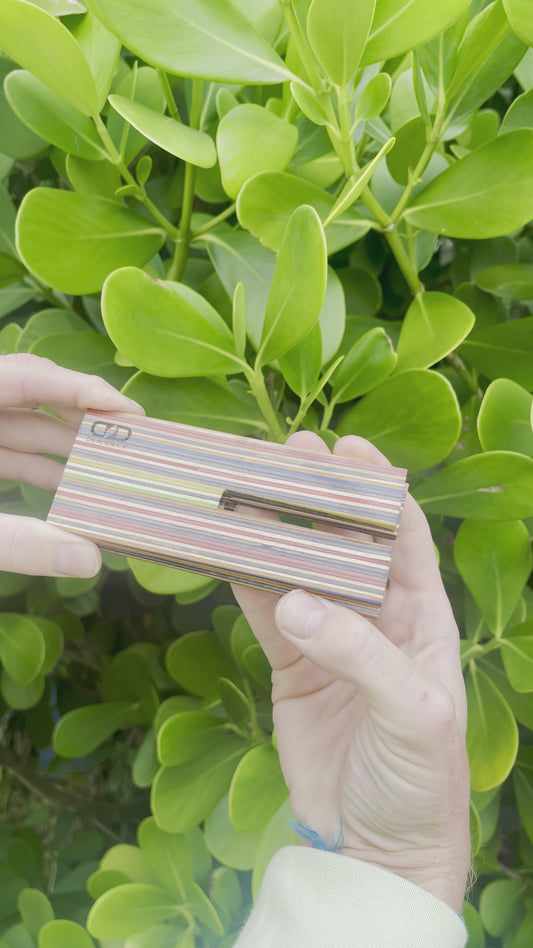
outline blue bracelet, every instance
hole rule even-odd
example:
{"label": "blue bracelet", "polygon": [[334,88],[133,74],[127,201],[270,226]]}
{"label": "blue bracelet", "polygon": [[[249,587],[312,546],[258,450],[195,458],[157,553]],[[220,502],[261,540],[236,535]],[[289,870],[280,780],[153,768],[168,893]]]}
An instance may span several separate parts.
{"label": "blue bracelet", "polygon": [[322,836],[305,824],[297,820],[289,820],[289,822],[298,836],[310,842],[313,849],[341,853],[343,848],[344,840],[343,835],[342,816],[339,815],[340,828],[338,838],[330,844]]}

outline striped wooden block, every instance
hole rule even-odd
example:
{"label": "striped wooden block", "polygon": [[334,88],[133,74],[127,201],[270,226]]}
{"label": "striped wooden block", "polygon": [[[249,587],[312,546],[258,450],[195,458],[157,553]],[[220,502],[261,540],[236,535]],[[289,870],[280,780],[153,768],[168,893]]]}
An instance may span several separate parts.
{"label": "striped wooden block", "polygon": [[[93,539],[101,548],[280,593],[298,587],[351,606],[366,615],[377,616],[386,590],[393,539],[397,532],[406,492],[405,470],[351,461],[331,455],[312,454],[281,445],[149,418],[91,411],[84,417],[48,516],[48,522]],[[293,522],[284,522],[278,516],[289,516]]]}

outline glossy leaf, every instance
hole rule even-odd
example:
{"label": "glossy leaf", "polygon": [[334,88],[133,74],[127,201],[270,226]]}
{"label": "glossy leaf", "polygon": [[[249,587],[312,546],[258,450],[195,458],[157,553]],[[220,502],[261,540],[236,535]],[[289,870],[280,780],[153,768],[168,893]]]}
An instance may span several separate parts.
{"label": "glossy leaf", "polygon": [[504,451],[493,451],[465,458],[437,472],[414,488],[413,495],[426,513],[437,513],[455,517],[469,517],[481,520],[519,520],[533,515],[533,460],[522,455]]}
{"label": "glossy leaf", "polygon": [[475,316],[466,305],[448,294],[432,292],[427,292],[415,298],[408,310],[404,319],[397,346],[398,361],[397,371],[414,368],[426,368],[438,362],[456,348],[466,338],[475,323]]}
{"label": "glossy leaf", "polygon": [[174,917],[182,912],[180,904],[170,893],[158,887],[134,883],[112,887],[92,907],[87,920],[87,929],[96,938],[109,940],[129,937],[150,927]]}
{"label": "glossy leaf", "polygon": [[337,428],[338,435],[356,434],[369,439],[397,466],[406,466],[412,471],[423,470],[439,463],[450,453],[458,438],[461,422],[459,409],[454,392],[448,382],[436,373],[425,370],[409,370],[391,376],[362,398],[341,420]]}
{"label": "glossy leaf", "polygon": [[[237,215],[242,226],[260,240],[263,245],[275,251],[279,251],[287,223],[294,211],[302,205],[308,205],[314,208],[324,221],[334,206],[335,200],[328,192],[317,186],[285,172],[265,172],[254,177],[246,183],[239,193],[237,204]],[[357,240],[367,232],[368,226],[357,212],[353,208],[328,227],[326,234],[328,253],[333,253]]]}
{"label": "glossy leaf", "polygon": [[506,112],[500,128],[500,134],[505,134],[510,131],[521,128],[529,128],[533,127],[533,89],[517,97],[512,103]]}
{"label": "glossy leaf", "polygon": [[478,435],[482,446],[485,451],[499,450],[512,451],[533,457],[533,433],[531,423],[531,415],[533,404],[533,396],[521,386],[506,378],[498,378],[487,386],[479,412],[477,422]]}
{"label": "glossy leaf", "polygon": [[497,786],[505,780],[514,763],[518,747],[518,730],[514,716],[501,693],[488,676],[477,667],[472,669],[466,681],[468,708],[468,722],[466,742],[470,766],[472,790],[485,791]]}
{"label": "glossy leaf", "polygon": [[48,285],[67,293],[81,294],[99,291],[108,273],[126,264],[142,266],[155,254],[163,242],[164,236],[160,229],[151,225],[147,219],[113,202],[95,197],[47,188],[35,188],[26,195],[21,205],[17,220],[17,246],[20,255],[32,273]]}
{"label": "glossy leaf", "polygon": [[531,18],[531,8],[527,0],[503,0],[503,5],[506,14],[513,29],[529,46],[533,46],[533,24]]}
{"label": "glossy leaf", "polygon": [[249,870],[253,868],[256,851],[260,840],[260,833],[258,832],[244,834],[236,832],[230,820],[228,810],[228,796],[226,795],[218,803],[207,818],[205,826],[206,840],[208,846],[215,858],[225,865],[241,871]]}
{"label": "glossy leaf", "polygon": [[2,668],[0,680],[0,686],[3,698],[9,707],[16,710],[25,710],[33,707],[38,704],[44,694],[45,686],[45,677],[41,673],[28,684],[22,685],[15,681],[7,672],[5,668]]}
{"label": "glossy leaf", "polygon": [[516,692],[533,692],[533,630],[530,623],[525,623],[515,629],[508,637],[502,640],[502,658],[509,681]]}
{"label": "glossy leaf", "polygon": [[166,655],[166,667],[172,678],[188,691],[206,698],[213,699],[218,696],[218,681],[220,677],[235,679],[235,668],[231,660],[218,641],[211,632],[196,631],[179,638],[168,648]]}
{"label": "glossy leaf", "polygon": [[[143,105],[150,110],[159,114],[165,113],[166,102],[156,70],[148,66],[142,66],[129,71],[113,89],[113,93],[136,103]],[[107,119],[107,129],[117,149],[123,154],[125,162],[130,164],[135,157],[147,144],[147,139],[128,123],[115,110],[111,109]]]}
{"label": "glossy leaf", "polygon": [[67,28],[55,17],[25,0],[2,0],[0,11],[0,34],[2,38],[2,47],[6,54],[87,115],[97,115],[99,111],[98,95],[88,64],[78,44]]}
{"label": "glossy leaf", "polygon": [[479,909],[481,918],[488,933],[494,937],[498,937],[505,934],[506,930],[514,924],[522,907],[527,888],[525,882],[519,879],[500,879],[491,882],[484,888],[480,898]]}
{"label": "glossy leaf", "polygon": [[251,103],[236,106],[222,118],[217,131],[217,146],[223,187],[230,198],[235,199],[244,183],[255,174],[263,172],[284,171],[293,156],[298,140],[297,128],[266,109]]}
{"label": "glossy leaf", "polygon": [[101,160],[105,153],[92,121],[55,91],[25,70],[15,70],[6,77],[4,85],[6,96],[11,107],[15,113],[36,135],[69,153],[91,160]]}
{"label": "glossy leaf", "polygon": [[153,818],[148,818],[141,823],[138,832],[139,845],[154,871],[159,877],[163,885],[170,891],[183,897],[185,885],[192,881],[192,869],[191,856],[186,837],[182,834],[165,832],[158,826]]}
{"label": "glossy leaf", "polygon": [[215,6],[210,0],[175,0],[171,5],[162,0],[89,0],[88,5],[125,46],[146,62],[172,73],[223,82],[246,83],[277,83],[293,77],[272,48],[263,40],[236,6],[228,0],[218,0]]}
{"label": "glossy leaf", "polygon": [[[176,422],[238,434],[249,434],[264,427],[264,421],[255,402],[241,398],[230,389],[207,378],[183,379],[165,379],[138,372],[126,385],[123,392],[142,404],[148,415]],[[190,582],[193,574],[187,573]],[[169,576],[177,574],[174,569]]]}
{"label": "glossy leaf", "polygon": [[[260,364],[266,364],[283,355],[308,334],[318,320],[322,307],[327,283],[327,252],[323,228],[315,210],[307,205],[295,211],[289,220],[282,242],[268,298],[258,358]],[[294,253],[294,245],[299,247],[298,258]]]}
{"label": "glossy leaf", "polygon": [[79,316],[71,310],[65,309],[48,308],[36,313],[27,320],[20,336],[17,348],[19,352],[28,352],[37,341],[48,336],[68,332],[74,333],[79,332],[87,333],[91,331],[90,326]]}
{"label": "glossy leaf", "polygon": [[143,272],[132,267],[126,267],[112,273],[104,285],[102,296],[102,309],[105,324],[111,338],[121,353],[143,371],[165,377],[212,375],[239,371],[231,332],[224,321],[203,297],[184,284],[156,281]]}
{"label": "glossy leaf", "polygon": [[354,122],[370,120],[380,115],[385,108],[390,98],[392,83],[390,76],[386,73],[381,73],[373,77],[364,87],[356,100],[354,116]]}
{"label": "glossy leaf", "polygon": [[212,167],[216,162],[216,151],[214,143],[208,135],[161,114],[136,101],[115,94],[108,97],[111,106],[142,135],[165,151],[191,164],[206,168]]}
{"label": "glossy leaf", "polygon": [[17,899],[17,907],[23,921],[33,938],[37,938],[40,929],[54,918],[54,912],[49,900],[39,889],[28,888],[22,890]]}
{"label": "glossy leaf", "polygon": [[485,326],[473,332],[469,338],[462,344],[460,354],[479,371],[490,379],[496,379],[503,376],[531,391],[533,387],[533,317],[529,316],[519,319]]}
{"label": "glossy leaf", "polygon": [[120,43],[115,35],[109,32],[98,17],[87,11],[85,15],[74,23],[72,31],[88,63],[96,87],[98,107],[100,111],[104,108],[109,91],[115,74],[120,53]]}
{"label": "glossy leaf", "polygon": [[349,0],[312,0],[307,19],[307,34],[312,48],[326,75],[337,85],[346,85],[354,76],[363,53],[374,15],[376,0],[360,0],[356,6]]}
{"label": "glossy leaf", "polygon": [[134,558],[128,558],[128,563],[138,583],[144,588],[158,595],[173,595],[201,592],[211,586],[210,579],[195,573]]}
{"label": "glossy leaf", "polygon": [[94,943],[87,931],[75,922],[63,919],[51,921],[40,930],[38,938],[38,948],[94,948]]}
{"label": "glossy leaf", "polygon": [[353,345],[332,377],[332,392],[335,402],[340,403],[359,397],[378,385],[391,374],[396,364],[397,358],[389,338],[383,328],[378,327],[363,334]]}
{"label": "glossy leaf", "polygon": [[43,666],[45,658],[45,644],[42,632],[37,624],[29,617],[12,613],[0,613],[0,660],[5,670],[18,685],[27,685],[35,679]]}
{"label": "glossy leaf", "polygon": [[200,755],[181,765],[161,769],[152,786],[151,803],[153,815],[161,828],[169,832],[186,832],[208,817],[209,813],[228,790],[235,767],[246,750],[244,742],[234,735],[226,734],[220,738],[215,749],[204,755]]}
{"label": "glossy leaf", "polygon": [[407,4],[402,0],[377,0],[375,14],[362,62],[366,64],[388,59],[426,42],[449,26],[469,5],[468,0],[439,0],[430,5],[424,0],[412,0]]}
{"label": "glossy leaf", "polygon": [[54,729],[53,742],[56,753],[63,757],[70,758],[82,756],[89,753],[110,737],[115,731],[128,726],[135,722],[135,707],[131,702],[121,701],[114,701],[75,709],[66,713],[59,721]]}
{"label": "glossy leaf", "polygon": [[533,298],[533,264],[517,263],[490,267],[480,271],[476,275],[475,282],[483,290],[505,299],[529,300]]}
{"label": "glossy leaf", "polygon": [[531,547],[527,529],[521,521],[498,523],[474,520],[465,520],[458,530],[454,545],[454,559],[460,574],[481,610],[486,623],[494,633],[500,635],[513,613],[531,571]]}
{"label": "glossy leaf", "polygon": [[220,736],[224,731],[223,721],[214,715],[207,712],[193,711],[184,711],[167,719],[159,730],[157,736],[157,746],[159,762],[164,766],[175,766],[183,763],[199,755],[208,753],[217,746]]}
{"label": "glossy leaf", "polygon": [[229,796],[229,814],[232,825],[239,833],[251,833],[262,829],[276,812],[289,794],[282,774],[277,753],[271,745],[266,744],[251,748],[238,765],[230,785]]}
{"label": "glossy leaf", "polygon": [[450,167],[418,192],[405,214],[408,221],[415,227],[452,237],[472,239],[494,237],[506,234],[526,224],[533,215],[533,130],[523,130],[511,132],[484,145]]}

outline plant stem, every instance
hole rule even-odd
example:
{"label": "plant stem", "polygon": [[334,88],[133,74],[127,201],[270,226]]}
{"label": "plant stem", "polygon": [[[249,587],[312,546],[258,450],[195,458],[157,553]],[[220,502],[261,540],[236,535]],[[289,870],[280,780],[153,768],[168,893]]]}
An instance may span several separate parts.
{"label": "plant stem", "polygon": [[154,203],[148,196],[144,188],[139,185],[130,171],[117,149],[109,133],[105,124],[100,116],[95,116],[94,121],[99,135],[106,149],[109,160],[116,165],[127,184],[134,186],[136,190],[133,196],[142,203],[160,225],[170,239],[176,240],[179,235],[178,229],[165,217]]}
{"label": "plant stem", "polygon": [[251,392],[255,399],[268,426],[270,434],[273,440],[283,443],[286,439],[287,434],[283,429],[279,419],[274,409],[265,383],[265,379],[260,367],[253,369],[247,365],[243,370],[249,383]]}
{"label": "plant stem", "polygon": [[[196,172],[196,166],[187,162],[185,170],[180,227],[173,258],[168,275],[168,279],[178,281],[182,279],[188,261],[191,237],[190,229],[194,199]],[[190,117],[190,128],[199,129],[202,110],[203,96],[203,80],[192,79],[192,93]]]}
{"label": "plant stem", "polygon": [[456,353],[450,353],[447,358],[448,363],[453,367],[457,374],[467,385],[472,394],[481,397],[482,393],[479,387],[477,379],[477,374],[474,369],[469,371],[458,354]]}
{"label": "plant stem", "polygon": [[227,208],[194,231],[191,237],[191,242],[196,240],[206,233],[214,229],[217,225],[233,215],[236,209],[236,203],[234,202],[227,207]]}
{"label": "plant stem", "polygon": [[291,36],[293,40],[299,57],[306,71],[311,84],[316,91],[320,92],[324,90],[324,84],[316,66],[311,48],[303,31],[293,5],[293,0],[279,0]]}
{"label": "plant stem", "polygon": [[168,76],[164,70],[157,68],[157,73],[160,83],[167,105],[169,116],[180,121],[180,115],[174,97]]}

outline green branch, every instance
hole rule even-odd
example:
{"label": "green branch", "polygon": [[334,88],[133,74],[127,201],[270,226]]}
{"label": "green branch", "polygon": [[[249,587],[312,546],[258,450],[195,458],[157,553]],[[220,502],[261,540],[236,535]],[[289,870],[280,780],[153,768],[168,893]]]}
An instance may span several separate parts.
{"label": "green branch", "polygon": [[[191,223],[194,200],[196,173],[196,166],[190,163],[186,163],[184,181],[180,227],[173,258],[168,275],[169,280],[181,281],[188,261],[191,238]],[[190,127],[198,130],[200,126],[203,98],[203,80],[192,79],[192,93],[190,117]]]}

